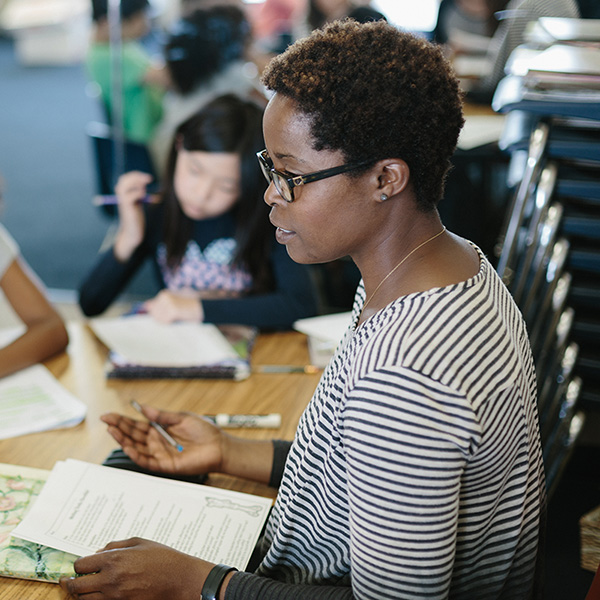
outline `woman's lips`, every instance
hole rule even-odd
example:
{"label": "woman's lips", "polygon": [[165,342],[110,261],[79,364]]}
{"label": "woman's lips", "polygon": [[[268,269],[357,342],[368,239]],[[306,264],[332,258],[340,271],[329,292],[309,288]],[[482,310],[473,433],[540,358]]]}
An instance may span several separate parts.
{"label": "woman's lips", "polygon": [[276,238],[278,242],[282,244],[286,244],[295,234],[295,232],[285,229],[281,227],[276,227]]}

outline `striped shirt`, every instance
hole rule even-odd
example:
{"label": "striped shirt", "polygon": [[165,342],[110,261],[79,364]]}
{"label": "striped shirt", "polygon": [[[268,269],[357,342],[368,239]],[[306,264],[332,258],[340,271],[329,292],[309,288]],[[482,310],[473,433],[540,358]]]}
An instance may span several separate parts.
{"label": "striped shirt", "polygon": [[[301,419],[290,450],[276,502],[265,535],[265,555],[256,575],[237,574],[230,582],[226,598],[308,598],[411,599],[422,598],[533,598],[534,577],[544,495],[544,480],[537,418],[535,376],[527,335],[522,318],[511,297],[481,252],[479,273],[465,282],[401,297],[345,336]],[[353,316],[356,324],[366,295],[359,286]]]}

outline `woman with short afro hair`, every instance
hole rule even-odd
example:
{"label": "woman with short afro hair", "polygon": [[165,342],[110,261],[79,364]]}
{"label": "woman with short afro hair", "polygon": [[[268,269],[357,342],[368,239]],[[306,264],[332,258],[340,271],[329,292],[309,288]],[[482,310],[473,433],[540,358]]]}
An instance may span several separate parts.
{"label": "woman with short afro hair", "polygon": [[[179,473],[221,472],[278,486],[278,496],[247,573],[180,554],[164,546],[136,539],[113,543],[104,551],[74,563],[81,576],[62,583],[72,592],[95,597],[136,600],[211,598],[238,600],[525,599],[539,597],[538,564],[545,489],[536,404],[535,376],[525,325],[510,295],[479,248],[445,229],[436,208],[462,122],[460,96],[456,79],[437,48],[384,22],[362,24],[346,21],[333,23],[299,41],[270,63],[262,79],[273,92],[263,118],[265,149],[257,155],[269,186],[265,194],[277,240],[297,263],[319,263],[351,256],[361,273],[349,327],[301,418],[294,441],[251,441],[229,436],[200,417],[145,408],[145,416],[162,424],[186,449],[178,454],[147,424],[114,414],[103,417],[112,435],[141,467]],[[176,577],[167,577],[160,564],[167,564]]]}
{"label": "woman with short afro hair", "polygon": [[[294,46],[271,61],[263,75],[263,82],[268,88],[294,100],[300,110],[313,118],[312,132],[316,149],[340,149],[346,162],[357,162],[367,159],[372,163],[379,159],[392,156],[404,158],[411,170],[411,179],[420,206],[424,209],[432,208],[442,198],[444,177],[450,166],[449,160],[456,146],[459,132],[463,124],[462,105],[457,81],[440,51],[424,40],[410,36],[397,37],[393,28],[384,26],[356,27],[366,35],[357,36],[347,48],[340,42],[338,54],[332,59],[328,51],[333,40],[349,35],[348,25],[339,22],[322,31],[318,30],[302,44]],[[348,177],[359,177],[366,168],[362,170],[349,172]]]}

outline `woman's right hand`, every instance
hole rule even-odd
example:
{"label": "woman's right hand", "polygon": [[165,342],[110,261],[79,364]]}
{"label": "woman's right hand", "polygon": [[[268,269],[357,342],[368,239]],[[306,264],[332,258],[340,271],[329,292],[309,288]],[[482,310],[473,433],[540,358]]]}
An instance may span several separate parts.
{"label": "woman's right hand", "polygon": [[117,259],[122,262],[127,261],[143,240],[145,231],[145,218],[142,203],[147,194],[147,186],[154,180],[151,175],[138,171],[131,171],[120,176],[114,190],[118,199],[119,226],[114,247],[114,252]]}
{"label": "woman's right hand", "polygon": [[273,461],[273,445],[271,440],[251,440],[227,434],[203,417],[194,414],[162,411],[148,406],[142,406],[143,413],[146,418],[161,425],[184,449],[180,452],[166,441],[148,421],[141,421],[113,413],[103,414],[102,419],[108,426],[108,431],[131,459],[143,468],[166,473],[192,475],[217,472],[244,478],[263,483],[269,483]]}
{"label": "woman's right hand", "polygon": [[150,420],[158,423],[184,447],[181,453],[166,441],[149,422],[136,420],[116,413],[105,414],[101,418],[108,426],[108,431],[132,460],[145,469],[168,473],[189,475],[221,471],[224,458],[224,439],[226,435],[217,427],[204,418],[193,414],[161,411],[148,406],[142,406],[143,414]]}

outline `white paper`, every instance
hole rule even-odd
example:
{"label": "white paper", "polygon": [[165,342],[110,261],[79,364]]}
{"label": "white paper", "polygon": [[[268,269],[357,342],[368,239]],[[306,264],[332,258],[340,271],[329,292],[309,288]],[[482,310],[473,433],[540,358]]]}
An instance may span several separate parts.
{"label": "white paper", "polygon": [[567,74],[577,74],[600,75],[600,49],[593,47],[577,46],[562,44],[555,44],[532,58],[528,66],[529,71],[536,71]]}
{"label": "white paper", "polygon": [[344,312],[342,313],[332,314],[302,319],[296,321],[293,325],[294,329],[300,332],[323,341],[335,346],[340,342],[351,323],[351,312]]}
{"label": "white paper", "polygon": [[202,485],[161,478],[69,459],[56,464],[34,506],[20,524],[12,531],[13,536],[79,555],[91,554],[105,546],[108,542],[137,536],[159,542],[191,555],[216,563],[224,563],[242,570],[246,567],[269,511],[272,501],[266,498]]}
{"label": "white paper", "polygon": [[26,329],[24,326],[15,326],[13,327],[0,329],[0,349],[7,346],[14,341],[24,333],[25,333]]}
{"label": "white paper", "polygon": [[460,150],[468,150],[488,144],[498,142],[503,131],[505,115],[467,115],[465,118],[465,123],[461,131],[457,145]]}
{"label": "white paper", "polygon": [[310,360],[312,364],[320,368],[325,368],[334,354],[337,347],[351,324],[351,312],[340,313],[320,316],[297,320],[293,325],[294,329],[304,334],[308,335],[308,343]]}
{"label": "white paper", "polygon": [[539,23],[554,39],[567,41],[571,40],[582,41],[600,41],[600,19],[583,19],[550,17],[540,17]]}
{"label": "white paper", "polygon": [[203,323],[180,322],[168,324],[159,323],[149,315],[133,315],[114,318],[99,318],[90,320],[89,324],[97,336],[105,345],[128,363],[152,367],[190,367],[216,364],[239,359],[239,355],[215,325]]}
{"label": "white paper", "polygon": [[0,379],[0,439],[8,438],[30,433],[76,425],[84,419],[86,412],[86,406],[63,387],[43,365],[35,365]]}

